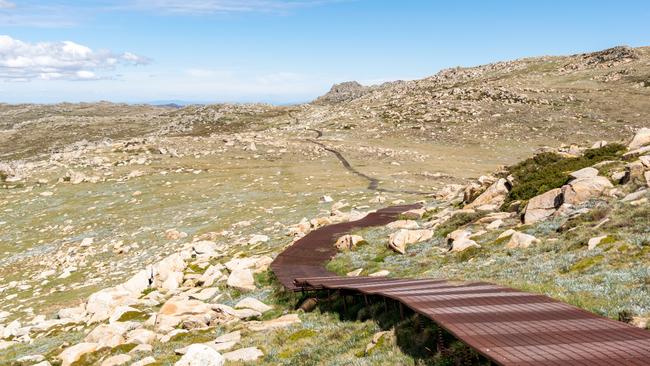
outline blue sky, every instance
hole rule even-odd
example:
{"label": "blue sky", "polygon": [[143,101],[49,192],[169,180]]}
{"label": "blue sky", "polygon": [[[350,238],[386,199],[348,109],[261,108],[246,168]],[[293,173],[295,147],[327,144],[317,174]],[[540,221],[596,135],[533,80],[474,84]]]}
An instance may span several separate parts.
{"label": "blue sky", "polygon": [[366,84],[398,79],[413,79],[433,75],[442,68],[474,65],[529,56],[586,52],[623,44],[634,46],[650,45],[650,4],[646,1],[480,1],[286,0],[166,0],[39,1],[0,0],[0,102],[42,102],[110,100],[120,102],[167,100],[289,103],[307,101],[327,91],[333,83],[354,79]]}

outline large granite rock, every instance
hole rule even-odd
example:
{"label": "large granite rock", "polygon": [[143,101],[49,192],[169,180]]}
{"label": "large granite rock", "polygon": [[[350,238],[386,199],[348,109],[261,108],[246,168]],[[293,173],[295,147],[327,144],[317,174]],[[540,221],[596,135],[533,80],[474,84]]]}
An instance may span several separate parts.
{"label": "large granite rock", "polygon": [[524,219],[524,223],[527,224],[534,223],[544,219],[552,215],[562,205],[563,201],[562,189],[556,188],[534,197],[529,200],[525,210]]}
{"label": "large granite rock", "polygon": [[596,176],[597,177],[575,179],[571,181],[566,185],[561,188],[563,197],[564,203],[575,204],[580,204],[592,198],[602,195],[606,189],[614,187],[607,178],[600,176]]}

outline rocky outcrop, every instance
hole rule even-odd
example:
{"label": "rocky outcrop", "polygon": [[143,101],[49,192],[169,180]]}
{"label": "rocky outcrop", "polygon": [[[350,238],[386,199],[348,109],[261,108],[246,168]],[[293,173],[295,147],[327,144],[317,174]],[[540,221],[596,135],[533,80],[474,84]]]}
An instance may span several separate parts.
{"label": "rocky outcrop", "polygon": [[524,218],[524,223],[529,224],[537,222],[550,216],[563,204],[563,197],[561,188],[553,189],[530,199],[525,209]]}
{"label": "rocky outcrop", "polygon": [[623,185],[632,182],[632,183],[645,184],[645,177],[644,177],[646,166],[640,161],[636,161],[626,164],[624,174],[620,181]]}
{"label": "rocky outcrop", "polygon": [[368,93],[372,88],[366,87],[355,81],[350,81],[333,85],[328,93],[318,98],[313,102],[316,104],[334,104],[356,99]]}
{"label": "rocky outcrop", "polygon": [[628,146],[629,150],[635,150],[647,145],[650,145],[650,128],[640,128],[642,129],[638,130],[631,142],[630,142]]}
{"label": "rocky outcrop", "polygon": [[506,179],[500,178],[486,189],[486,190],[470,203],[464,207],[470,209],[489,210],[496,210],[504,203],[509,191],[510,185]]}
{"label": "rocky outcrop", "polygon": [[595,197],[602,195],[606,189],[614,187],[607,178],[600,176],[596,176],[597,177],[575,179],[571,181],[566,185],[561,188],[564,203],[573,204],[579,204]]}

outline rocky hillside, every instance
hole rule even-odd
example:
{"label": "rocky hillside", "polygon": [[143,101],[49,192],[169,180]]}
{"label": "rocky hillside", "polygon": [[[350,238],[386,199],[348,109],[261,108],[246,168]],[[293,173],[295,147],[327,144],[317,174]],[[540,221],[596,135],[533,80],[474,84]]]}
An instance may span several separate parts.
{"label": "rocky hillside", "polygon": [[591,142],[605,135],[616,138],[627,136],[636,128],[647,125],[648,96],[650,92],[650,48],[617,47],[599,52],[562,57],[542,57],[503,62],[475,67],[443,70],[434,76],[420,80],[389,83],[372,87],[362,87],[355,83],[346,83],[334,86],[330,92],[315,101],[320,104],[327,101],[327,122],[338,127],[355,127],[366,128],[378,125],[385,129],[410,130],[411,134],[434,141],[494,143],[504,140],[538,143],[568,142],[567,136],[571,136],[574,142]]}
{"label": "rocky hillside", "polygon": [[339,85],[313,103],[295,106],[247,105],[199,105],[180,108],[114,104],[0,105],[0,323],[0,365],[200,365],[461,364],[479,356],[440,329],[419,319],[401,319],[383,306],[346,305],[337,295],[323,301],[282,291],[268,269],[269,262],[287,246],[314,229],[333,223],[355,220],[380,207],[422,201],[423,208],[405,213],[396,223],[351,233],[336,242],[340,252],[329,265],[330,270],[349,276],[376,275],[487,281],[548,295],[596,313],[641,327],[648,327],[650,268],[650,124],[650,49],[619,47],[599,52],[571,56],[530,58],[475,67],[445,70],[430,78],[366,87],[353,82]]}
{"label": "rocky hillside", "polygon": [[622,139],[637,129],[647,125],[646,114],[650,107],[650,48],[616,47],[604,51],[568,56],[549,56],[502,62],[475,67],[447,69],[425,79],[410,81],[398,81],[375,86],[363,86],[354,81],[334,85],[330,91],[310,104],[287,107],[264,105],[228,105],[190,106],[183,108],[119,105],[107,103],[73,105],[67,104],[45,106],[29,105],[0,105],[0,157],[5,160],[24,159],[39,153],[47,153],[77,141],[179,134],[205,135],[221,132],[263,131],[269,128],[278,128],[289,131],[311,128],[342,132],[355,138],[369,138],[378,134],[386,136],[410,136],[415,139],[432,143],[475,144],[495,146],[516,141],[538,147],[546,145],[556,146],[562,143],[592,143],[603,138]]}

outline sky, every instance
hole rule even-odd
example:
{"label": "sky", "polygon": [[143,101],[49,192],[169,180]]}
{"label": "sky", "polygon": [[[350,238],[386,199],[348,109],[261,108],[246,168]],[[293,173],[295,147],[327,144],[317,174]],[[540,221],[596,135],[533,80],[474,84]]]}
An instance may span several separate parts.
{"label": "sky", "polygon": [[650,5],[649,1],[549,0],[542,1],[490,0],[425,1],[421,0],[126,0],[75,1],[71,0],[38,1],[0,0],[0,103],[39,103],[109,101],[134,103],[177,100],[192,102],[265,102],[279,104],[305,102],[325,93],[335,83],[352,80],[367,84],[423,78],[448,67],[469,66],[530,56],[571,54],[599,50],[618,45],[650,46]]}

